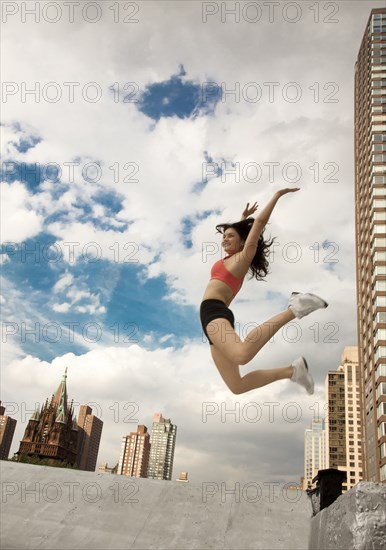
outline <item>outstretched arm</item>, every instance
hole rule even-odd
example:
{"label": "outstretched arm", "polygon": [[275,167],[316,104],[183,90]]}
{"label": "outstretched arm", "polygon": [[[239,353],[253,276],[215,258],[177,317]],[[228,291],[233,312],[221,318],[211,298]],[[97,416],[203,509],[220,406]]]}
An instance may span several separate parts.
{"label": "outstretched arm", "polygon": [[244,246],[243,255],[245,254],[248,260],[252,261],[256,251],[259,238],[265,226],[268,222],[276,204],[281,197],[286,194],[298,191],[301,188],[286,188],[278,191],[274,194],[272,198],[258,215],[255,219]]}
{"label": "outstretched arm", "polygon": [[263,225],[263,228],[267,224],[274,208],[279,199],[285,194],[298,191],[301,188],[286,188],[280,190],[276,192],[272,198],[266,206],[260,213],[257,217],[256,220],[258,223]]}

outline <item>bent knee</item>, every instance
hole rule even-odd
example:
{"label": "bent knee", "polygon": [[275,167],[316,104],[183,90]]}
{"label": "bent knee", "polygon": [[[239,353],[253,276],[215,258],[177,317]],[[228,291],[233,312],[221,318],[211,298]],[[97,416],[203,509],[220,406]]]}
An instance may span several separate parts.
{"label": "bent knee", "polygon": [[252,357],[250,353],[244,348],[243,343],[238,343],[230,349],[229,348],[224,350],[224,348],[220,346],[217,347],[221,352],[224,355],[235,365],[239,366],[241,365],[245,365],[251,361]]}

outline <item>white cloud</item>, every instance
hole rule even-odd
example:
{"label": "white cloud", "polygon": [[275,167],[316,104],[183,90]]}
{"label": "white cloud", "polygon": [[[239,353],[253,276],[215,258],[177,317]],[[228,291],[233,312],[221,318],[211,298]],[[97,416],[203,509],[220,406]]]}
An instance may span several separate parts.
{"label": "white cloud", "polygon": [[72,309],[77,312],[82,314],[87,313],[100,315],[106,312],[106,307],[100,304],[100,294],[91,292],[86,288],[86,282],[81,278],[75,280],[72,274],[66,272],[58,281],[54,286],[54,293],[62,293],[69,302],[64,302],[60,304],[55,303],[51,306],[53,310],[59,313],[66,313]]}
{"label": "white cloud", "polygon": [[[23,23],[15,17],[4,26],[3,41],[12,45],[3,65],[3,81],[35,83],[57,82],[64,95],[57,103],[21,99],[20,92],[8,97],[3,109],[3,158],[34,163],[58,163],[63,173],[59,183],[44,182],[42,194],[30,195],[21,181],[3,185],[3,239],[17,242],[36,236],[43,228],[56,238],[68,271],[57,281],[51,301],[54,312],[105,313],[99,291],[87,279],[94,252],[114,264],[133,262],[146,266],[149,277],[166,276],[170,300],[198,307],[213,260],[219,259],[218,238],[213,229],[218,222],[237,219],[246,202],[257,200],[262,207],[276,188],[289,185],[285,164],[292,162],[301,169],[301,192],[280,202],[267,232],[279,238],[267,283],[247,282],[233,306],[241,333],[249,324],[262,322],[284,307],[292,290],[312,290],[326,297],[331,306],[316,317],[300,323],[301,339],[293,342],[292,332],[281,332],[257,357],[254,365],[277,367],[304,353],[316,376],[318,401],[322,398],[325,372],[337,367],[344,346],[356,341],[353,173],[353,79],[355,59],[370,9],[365,2],[338,2],[337,23],[327,23],[323,9],[315,23],[316,2],[302,3],[302,19],[296,24],[285,23],[280,11],[272,24],[264,13],[261,23],[221,21],[221,14],[202,22],[202,4],[197,2],[141,2],[138,25],[112,24],[110,11],[95,25],[77,19],[73,24]],[[133,425],[123,423],[124,403],[138,401],[143,421],[149,425],[155,407],[179,422],[177,470],[190,469],[196,479],[238,478],[242,467],[246,476],[275,476],[290,466],[297,476],[302,474],[302,435],[313,414],[310,399],[284,382],[235,400],[223,384],[211,362],[208,347],[194,342],[181,350],[144,350],[137,346],[108,348],[84,343],[93,351],[80,357],[68,354],[48,363],[23,354],[16,339],[7,344],[6,379],[9,384],[8,397],[28,401],[32,385],[37,399],[45,399],[57,384],[66,365],[70,367],[69,383],[82,401],[99,401],[107,421],[100,460],[116,461],[121,435]],[[215,115],[188,120],[169,118],[154,123],[138,111],[134,103],[116,102],[107,89],[116,81],[122,90],[125,83],[133,81],[142,92],[146,84],[169,79],[182,62],[187,72],[186,78],[201,83],[211,80],[240,95],[229,94],[217,106]],[[271,426],[267,418],[257,424],[217,420],[222,414],[200,421],[202,401],[228,404],[291,400],[300,402],[303,412],[302,422],[292,425],[279,416]],[[204,150],[220,165],[224,158],[240,163],[239,182],[231,175],[212,179],[201,193],[192,194],[194,186],[202,181]],[[8,282],[5,310],[21,319],[41,319],[33,298]],[[122,211],[112,216],[92,198],[103,189],[122,195]],[[91,81],[99,83],[103,93],[100,102],[87,102],[80,92]],[[12,144],[33,133],[43,140],[22,156]],[[97,183],[86,181],[83,171],[88,162],[101,162],[102,176]],[[191,233],[192,249],[183,247],[182,220],[187,216],[196,221]],[[277,457],[277,440],[283,451],[294,448],[299,451],[298,463]],[[295,81],[302,89],[302,99],[293,103],[282,96],[297,89],[287,85]],[[79,82],[73,103],[66,100],[64,82]],[[256,182],[248,181],[247,165],[259,165],[262,177]],[[262,97],[255,103],[245,98],[259,86]],[[86,219],[82,204],[89,206],[99,223]],[[327,270],[326,257],[335,250],[334,270]],[[314,250],[326,239],[339,248]],[[269,102],[269,82],[276,82],[274,101]],[[136,162],[138,182],[130,181],[130,169]],[[66,164],[80,158],[72,176]],[[115,403],[119,403],[120,422],[113,421]],[[299,262],[291,261],[288,252],[301,252]],[[199,221],[198,216],[209,211],[221,212]],[[143,339],[146,345],[155,343],[151,332]],[[119,282],[117,276],[108,282],[112,290]],[[384,2],[375,0],[371,7],[384,7]],[[10,127],[17,120],[23,130]],[[169,333],[160,338],[171,342]],[[44,55],[44,64],[35,64]],[[38,346],[35,355],[44,355]],[[275,471],[274,461],[282,460]]]}
{"label": "white cloud", "polygon": [[73,284],[74,278],[72,274],[67,272],[54,284],[53,290],[55,292],[60,292],[62,291]]}
{"label": "white cloud", "polygon": [[[258,477],[263,480],[269,469],[261,465],[270,461],[271,451],[258,443],[270,433],[278,437],[301,439],[301,429],[307,427],[309,415],[313,414],[318,397],[307,396],[304,391],[290,382],[280,382],[271,387],[263,388],[257,393],[241,396],[230,396],[209,358],[207,347],[200,345],[192,344],[179,350],[171,348],[148,351],[137,345],[120,348],[112,347],[96,349],[80,356],[71,353],[58,357],[51,362],[41,361],[31,356],[9,363],[3,372],[3,380],[8,389],[4,401],[13,403],[15,414],[11,415],[18,419],[17,434],[14,440],[14,452],[37,401],[41,403],[55,391],[67,366],[68,374],[67,386],[69,398],[75,400],[76,412],[79,404],[89,403],[104,422],[104,427],[98,461],[114,463],[118,460],[121,437],[134,429],[138,423],[144,423],[151,430],[152,415],[158,411],[178,425],[174,474],[176,478],[180,470],[188,470],[191,481],[229,480],[236,475],[240,465],[240,448],[229,444],[224,455],[221,440],[225,437],[228,442],[248,442],[250,456],[242,459],[245,469],[243,473],[244,478],[256,479],[256,468],[259,463]],[[275,471],[276,479],[294,480],[294,471],[281,471],[279,462]],[[297,422],[292,422],[291,418],[298,418]]]}
{"label": "white cloud", "polygon": [[106,312],[106,308],[103,306],[98,306],[93,304],[89,304],[87,305],[81,306],[77,306],[75,307],[75,311],[80,312],[78,313],[102,314]]}
{"label": "white cloud", "polygon": [[71,304],[66,302],[59,304],[53,304],[52,309],[57,312],[60,313],[66,313],[70,310]]}
{"label": "white cloud", "polygon": [[1,192],[1,215],[2,219],[1,224],[1,236],[2,242],[14,242],[18,243],[37,235],[41,230],[43,226],[43,218],[39,213],[32,209],[32,199],[25,187],[21,182],[16,182],[9,184],[3,182]]}
{"label": "white cloud", "polygon": [[171,340],[173,338],[173,334],[166,334],[166,335],[162,337],[159,339],[159,343],[162,344],[166,342]]}

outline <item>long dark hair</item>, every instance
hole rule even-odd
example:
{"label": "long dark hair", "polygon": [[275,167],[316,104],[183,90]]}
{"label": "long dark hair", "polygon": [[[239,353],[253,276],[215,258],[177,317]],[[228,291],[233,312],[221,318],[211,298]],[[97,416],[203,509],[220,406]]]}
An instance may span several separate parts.
{"label": "long dark hair", "polygon": [[[263,280],[269,272],[269,264],[268,259],[270,246],[274,243],[274,238],[266,241],[263,236],[264,232],[263,230],[259,238],[255,255],[251,263],[249,271],[251,274],[251,278],[255,278],[258,280]],[[247,241],[246,240],[254,222],[254,218],[249,218],[230,224],[220,224],[216,226],[216,230],[223,235],[226,230],[231,228],[235,230],[243,241]]]}

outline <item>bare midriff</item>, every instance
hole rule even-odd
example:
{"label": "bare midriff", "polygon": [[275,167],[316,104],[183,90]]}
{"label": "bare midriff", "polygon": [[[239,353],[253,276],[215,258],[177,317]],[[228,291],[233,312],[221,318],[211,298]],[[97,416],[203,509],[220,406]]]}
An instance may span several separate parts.
{"label": "bare midriff", "polygon": [[234,297],[233,293],[229,286],[223,282],[217,279],[213,279],[209,281],[209,282],[206,288],[202,301],[212,299],[223,301],[228,307],[232,301]]}

